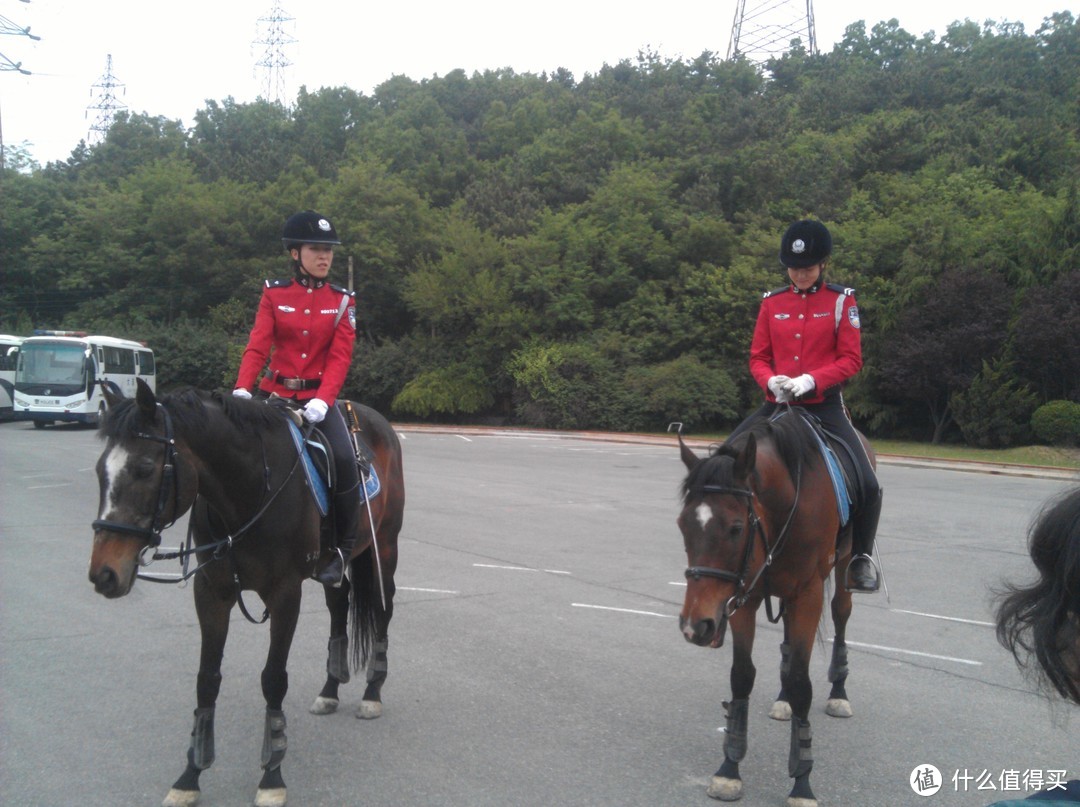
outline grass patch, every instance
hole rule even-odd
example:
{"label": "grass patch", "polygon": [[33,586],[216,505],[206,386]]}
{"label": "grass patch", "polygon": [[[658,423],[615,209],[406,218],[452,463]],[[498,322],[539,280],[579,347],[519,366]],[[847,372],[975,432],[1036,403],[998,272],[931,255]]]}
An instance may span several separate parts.
{"label": "grass patch", "polygon": [[878,453],[924,458],[931,458],[991,463],[1057,467],[1061,468],[1080,469],[1080,450],[1037,445],[1017,447],[1006,449],[982,449],[956,445],[936,445],[915,442],[874,439],[871,444]]}

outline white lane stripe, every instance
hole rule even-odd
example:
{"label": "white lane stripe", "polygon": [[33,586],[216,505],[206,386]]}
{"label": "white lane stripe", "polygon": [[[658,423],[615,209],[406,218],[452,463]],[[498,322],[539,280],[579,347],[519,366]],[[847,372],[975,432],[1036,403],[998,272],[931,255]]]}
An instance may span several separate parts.
{"label": "white lane stripe", "polygon": [[892,647],[851,641],[847,641],[846,644],[852,647],[858,647],[917,656],[940,660],[947,661],[976,666],[982,666],[983,662],[979,661],[934,654],[924,652]]}
{"label": "white lane stripe", "polygon": [[440,593],[456,595],[460,593],[459,591],[428,588],[398,586],[397,591],[409,591],[427,593]]}
{"label": "white lane stripe", "polygon": [[663,614],[649,611],[621,608],[579,603],[571,603],[572,607],[584,608],[633,614],[659,617],[669,619],[673,619],[677,617],[672,614]]}
{"label": "white lane stripe", "polygon": [[912,611],[900,609],[887,609],[892,612],[925,617],[929,618],[975,625],[989,627],[994,627],[994,623],[990,622],[933,614]]}
{"label": "white lane stripe", "polygon": [[569,575],[573,573],[567,571],[547,569],[538,569],[526,567],[511,566],[479,563],[473,563],[474,567],[506,570],[534,572],[543,572],[552,574]]}

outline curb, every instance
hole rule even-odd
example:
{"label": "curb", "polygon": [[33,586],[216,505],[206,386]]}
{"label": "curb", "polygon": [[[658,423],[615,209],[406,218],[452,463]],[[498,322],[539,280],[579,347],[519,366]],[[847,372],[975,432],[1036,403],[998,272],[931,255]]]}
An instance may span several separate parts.
{"label": "curb", "polygon": [[[567,431],[521,428],[439,425],[435,424],[395,424],[394,428],[400,432],[486,436],[558,438],[576,440],[648,445],[677,445],[675,434],[669,436],[646,434],[579,431]],[[1033,466],[1003,463],[986,463],[974,461],[922,458],[903,455],[878,454],[877,458],[882,464],[916,468],[931,468],[961,472],[1032,478],[1055,479],[1080,482],[1080,470],[1049,466]],[[685,442],[689,447],[702,449],[714,445],[716,441],[684,437]]]}

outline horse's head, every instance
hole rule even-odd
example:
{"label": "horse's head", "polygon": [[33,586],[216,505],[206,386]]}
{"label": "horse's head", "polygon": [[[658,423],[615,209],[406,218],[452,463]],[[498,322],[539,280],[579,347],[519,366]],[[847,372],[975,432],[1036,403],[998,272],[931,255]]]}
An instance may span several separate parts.
{"label": "horse's head", "polygon": [[98,517],[93,523],[94,537],[88,577],[98,592],[109,598],[125,596],[133,585],[140,563],[160,544],[162,531],[189,507],[194,497],[194,470],[177,452],[169,414],[159,403],[148,386],[139,379],[136,397],[128,400],[105,391],[110,408],[98,432],[107,444],[96,465],[100,491]]}
{"label": "horse's head", "polygon": [[677,522],[683,537],[688,560],[686,593],[679,626],[685,638],[694,644],[718,647],[723,644],[728,620],[742,595],[753,550],[756,516],[752,506],[750,479],[756,461],[756,438],[751,434],[738,448],[722,446],[706,459],[698,458],[679,437],[681,456],[689,472],[682,485],[683,507]]}

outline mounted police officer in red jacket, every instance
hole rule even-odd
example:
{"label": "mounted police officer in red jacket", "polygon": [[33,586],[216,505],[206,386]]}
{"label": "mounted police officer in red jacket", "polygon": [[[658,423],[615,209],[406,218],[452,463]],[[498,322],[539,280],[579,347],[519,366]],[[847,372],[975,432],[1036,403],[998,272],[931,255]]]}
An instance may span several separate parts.
{"label": "mounted police officer in red jacket", "polygon": [[750,354],[750,373],[766,393],[766,403],[733,431],[728,440],[747,428],[752,419],[771,416],[781,403],[800,406],[817,417],[827,430],[848,444],[862,478],[862,501],[854,516],[852,534],[852,558],[846,579],[852,591],[873,592],[880,586],[877,570],[871,558],[881,509],[882,492],[867,453],[849,419],[842,395],[842,385],[862,367],[860,320],[853,289],[824,282],[824,272],[832,250],[831,234],[820,221],[800,220],[789,227],[781,239],[780,262],[787,268],[790,284],[766,293],[757,318]]}
{"label": "mounted police officer in red jacket", "polygon": [[334,455],[337,485],[334,497],[335,553],[330,562],[315,576],[319,582],[339,588],[359,529],[359,475],[352,441],[343,416],[335,404],[351,363],[356,333],[354,292],[328,282],[334,247],[342,243],[329,220],[311,210],[293,214],[284,225],[282,244],[292,257],[293,279],[267,280],[242,359],[233,395],[249,399],[259,373],[267,367],[257,393],[265,397],[273,394],[305,403],[301,414],[309,423],[316,424],[331,444]]}

